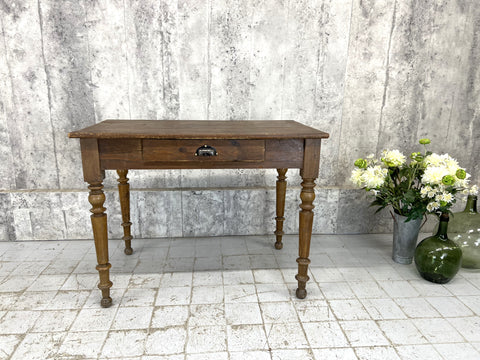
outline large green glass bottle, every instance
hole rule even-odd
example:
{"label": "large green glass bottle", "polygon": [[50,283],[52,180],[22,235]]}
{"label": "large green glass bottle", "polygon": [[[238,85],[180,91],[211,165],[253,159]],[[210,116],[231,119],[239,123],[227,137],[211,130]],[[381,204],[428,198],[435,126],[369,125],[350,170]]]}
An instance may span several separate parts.
{"label": "large green glass bottle", "polygon": [[462,267],[467,268],[473,268],[480,269],[480,215],[477,211],[477,196],[469,195],[467,199],[465,210],[454,214],[450,220],[448,228],[449,236],[462,250]]}
{"label": "large green glass bottle", "polygon": [[461,266],[462,256],[462,251],[458,245],[447,237],[447,233],[449,218],[448,213],[443,213],[440,217],[439,227],[436,234],[426,238],[417,245],[414,258],[416,267],[422,277],[429,281],[442,284],[450,281],[456,274]]}

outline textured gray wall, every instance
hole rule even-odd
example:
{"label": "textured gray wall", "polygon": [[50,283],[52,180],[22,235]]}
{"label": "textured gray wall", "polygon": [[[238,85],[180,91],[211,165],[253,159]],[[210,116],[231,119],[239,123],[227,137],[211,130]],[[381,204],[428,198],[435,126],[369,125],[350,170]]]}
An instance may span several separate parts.
{"label": "textured gray wall", "polygon": [[[247,0],[241,1],[159,0],[0,0],[0,240],[59,239],[90,238],[89,207],[82,177],[78,140],[67,139],[66,133],[108,118],[196,119],[293,119],[330,133],[331,138],[322,143],[321,176],[317,185],[315,233],[389,232],[391,224],[388,213],[374,217],[363,192],[353,189],[348,179],[354,158],[389,147],[411,152],[419,137],[431,137],[434,151],[448,152],[468,167],[477,182],[480,177],[480,123],[480,8],[475,0],[402,1],[346,0]],[[131,171],[133,233],[140,237],[271,233],[273,226],[275,170],[269,170],[209,171]],[[114,173],[106,172],[107,202],[111,236],[120,237],[120,218]],[[286,229],[296,233],[299,184],[297,171],[290,171]]]}

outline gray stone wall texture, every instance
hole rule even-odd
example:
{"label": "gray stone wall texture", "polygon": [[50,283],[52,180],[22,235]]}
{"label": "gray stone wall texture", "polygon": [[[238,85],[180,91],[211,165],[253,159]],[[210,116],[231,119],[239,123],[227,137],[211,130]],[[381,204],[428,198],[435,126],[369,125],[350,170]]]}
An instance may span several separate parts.
{"label": "gray stone wall texture", "polygon": [[[292,119],[330,133],[331,137],[322,144],[321,173],[316,190],[314,232],[346,234],[391,231],[392,222],[387,212],[374,216],[364,192],[353,188],[348,179],[355,158],[373,152],[378,155],[384,148],[397,148],[406,152],[415,151],[418,138],[431,137],[433,151],[449,153],[468,169],[477,184],[480,178],[480,7],[476,0],[242,0],[238,1],[188,0],[0,0],[0,240],[91,239],[86,185],[83,181],[78,140],[66,138],[68,132],[111,118],[134,119]],[[133,232],[136,237],[195,236],[245,234],[272,234],[276,170],[199,171],[131,171]],[[115,174],[108,171],[105,183],[111,237],[122,236]],[[287,194],[286,232],[297,232],[299,181],[298,170],[287,172],[290,187]]]}

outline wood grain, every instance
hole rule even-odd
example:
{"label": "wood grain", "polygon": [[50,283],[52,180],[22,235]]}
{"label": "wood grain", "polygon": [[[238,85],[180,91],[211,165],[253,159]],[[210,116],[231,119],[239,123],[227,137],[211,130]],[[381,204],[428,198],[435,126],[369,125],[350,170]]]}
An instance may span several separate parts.
{"label": "wood grain", "polygon": [[105,173],[100,166],[100,158],[97,139],[81,139],[80,143],[82,156],[82,162],[84,177],[85,182],[93,183],[94,182],[101,183],[105,177]]}
{"label": "wood grain", "polygon": [[[264,160],[265,145],[265,141],[261,140],[222,140],[214,139],[186,140],[159,140],[143,139],[143,159],[146,161],[192,161],[199,162],[208,161],[215,162],[236,161],[259,162]],[[217,152],[217,156],[195,156],[196,150],[206,145],[213,147]]]}
{"label": "wood grain", "polygon": [[277,121],[263,120],[241,121],[222,121],[174,120],[106,120],[94,125],[68,134],[70,138],[94,138],[101,139],[122,138],[135,139],[139,138],[148,139],[269,139],[300,138],[305,139],[309,138],[320,139],[330,137],[326,133],[291,120],[281,120]]}

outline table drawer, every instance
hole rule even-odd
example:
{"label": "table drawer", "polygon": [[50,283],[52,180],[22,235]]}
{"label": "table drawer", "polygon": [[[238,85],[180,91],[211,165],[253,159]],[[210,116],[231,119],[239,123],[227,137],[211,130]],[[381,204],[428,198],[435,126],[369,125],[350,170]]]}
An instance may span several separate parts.
{"label": "table drawer", "polygon": [[265,140],[214,140],[195,139],[189,140],[166,140],[144,139],[142,153],[144,161],[194,161],[201,162],[205,161],[214,162],[220,162],[224,161],[229,162],[235,161],[244,162],[260,162],[264,161],[265,151]]}

